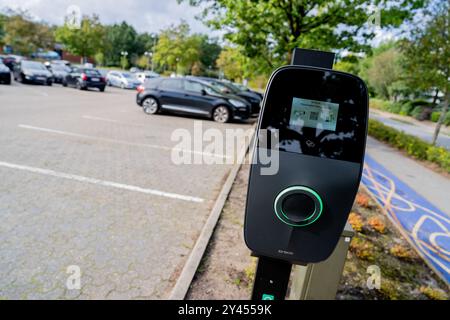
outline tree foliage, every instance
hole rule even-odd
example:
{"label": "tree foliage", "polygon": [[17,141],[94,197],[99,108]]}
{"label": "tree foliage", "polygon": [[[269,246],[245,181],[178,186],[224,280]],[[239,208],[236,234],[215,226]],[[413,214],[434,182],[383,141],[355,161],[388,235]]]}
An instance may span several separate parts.
{"label": "tree foliage", "polygon": [[97,15],[90,16],[82,16],[80,27],[75,27],[69,24],[67,19],[64,25],[56,29],[56,39],[64,44],[66,50],[67,50],[73,54],[86,58],[94,55],[99,52],[104,42],[104,28],[100,22]]}
{"label": "tree foliage", "polygon": [[397,1],[367,0],[177,0],[188,1],[192,5],[207,7],[202,16],[208,25],[225,31],[225,37],[230,41],[242,47],[246,56],[264,64],[266,71],[289,61],[292,50],[296,47],[320,49],[324,50],[341,49],[347,49],[351,51],[362,51],[370,49],[369,42],[375,35],[375,28],[369,26],[367,22],[375,12],[369,8],[373,5],[383,5],[380,11],[382,27],[397,27],[414,14],[414,10],[423,6],[427,0],[401,0]]}
{"label": "tree foliage", "polygon": [[199,61],[201,54],[201,37],[198,35],[189,35],[190,28],[186,22],[182,22],[177,26],[173,26],[161,31],[155,50],[153,58],[156,63],[169,70],[176,71],[177,73],[186,74],[190,72],[195,62]]}
{"label": "tree foliage", "polygon": [[3,40],[0,39],[0,42],[2,42],[13,47],[15,52],[24,55],[29,55],[35,52],[39,49],[48,49],[53,47],[54,43],[54,35],[53,30],[49,25],[33,21],[27,14],[26,12],[14,12],[7,16],[0,17],[0,33],[2,33],[1,29],[3,29]]}
{"label": "tree foliage", "polygon": [[436,127],[433,139],[433,144],[435,144],[440,131],[441,126],[445,119],[448,109],[450,97],[450,45],[449,41],[450,35],[450,10],[448,1],[437,2],[437,4],[428,11],[429,18],[424,27],[420,26],[415,28],[411,39],[402,41],[402,48],[405,58],[403,61],[403,66],[407,74],[406,78],[410,86],[414,86],[423,90],[439,90],[443,95],[441,115]]}

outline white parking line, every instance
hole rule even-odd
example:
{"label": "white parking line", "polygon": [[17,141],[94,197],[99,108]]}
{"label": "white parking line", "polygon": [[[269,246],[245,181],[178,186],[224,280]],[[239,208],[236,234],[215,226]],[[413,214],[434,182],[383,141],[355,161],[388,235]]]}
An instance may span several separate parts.
{"label": "white parking line", "polygon": [[204,199],[190,196],[167,192],[151,189],[142,188],[137,186],[128,185],[120,183],[92,178],[77,175],[54,171],[52,170],[33,167],[9,163],[0,161],[0,167],[3,167],[25,171],[61,178],[82,182],[116,188],[120,189],[148,194],[175,199],[192,202],[200,203],[204,202]]}
{"label": "white parking line", "polygon": [[215,157],[223,159],[228,159],[231,157],[227,155],[215,154],[206,152],[196,151],[186,149],[174,148],[163,146],[147,144],[140,143],[136,143],[125,141],[98,137],[69,132],[64,131],[45,128],[32,126],[23,124],[19,124],[18,127],[25,129],[38,131],[50,133],[75,137],[92,140],[94,140],[131,146],[144,147],[163,150],[168,151],[172,151],[172,150],[184,152],[192,154],[196,154],[209,157]]}

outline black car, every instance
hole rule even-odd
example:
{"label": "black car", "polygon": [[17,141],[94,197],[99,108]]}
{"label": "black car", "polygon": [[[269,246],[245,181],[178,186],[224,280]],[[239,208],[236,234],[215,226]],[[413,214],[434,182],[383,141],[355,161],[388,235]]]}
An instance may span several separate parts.
{"label": "black car", "polygon": [[70,71],[71,71],[70,68],[63,64],[59,63],[55,64],[56,63],[51,63],[49,67],[49,70],[52,72],[54,80],[54,83],[63,83],[63,81]]}
{"label": "black car", "polygon": [[98,70],[90,68],[82,68],[74,67],[65,77],[62,82],[63,86],[71,86],[76,88],[80,90],[86,90],[90,88],[96,88],[103,92],[105,91],[106,83],[105,79]]}
{"label": "black car", "polygon": [[13,73],[14,75],[14,80],[18,81],[22,83],[32,83],[43,84],[51,86],[53,82],[53,77],[50,71],[48,71],[44,64],[40,62],[27,60],[22,60],[16,64],[15,64]]}
{"label": "black car", "polygon": [[11,73],[9,68],[4,64],[3,63],[2,59],[0,57],[0,83],[9,84],[11,84]]}
{"label": "black car", "polygon": [[10,69],[11,73],[14,69],[15,64],[18,63],[18,59],[14,58],[16,57],[4,55],[0,55],[0,57],[3,61],[3,64],[7,66]]}
{"label": "black car", "polygon": [[196,115],[210,118],[217,122],[224,123],[234,119],[245,120],[250,117],[251,106],[247,101],[237,96],[224,94],[218,91],[208,84],[202,81],[196,79],[178,78],[170,78],[162,77],[147,80],[144,85],[138,88],[137,100],[137,104],[143,107],[144,112],[148,114],[154,114],[160,111],[166,111],[181,114],[192,115]]}
{"label": "black car", "polygon": [[197,78],[198,79],[207,82],[221,92],[227,94],[232,94],[240,97],[246,100],[251,104],[252,108],[252,116],[258,116],[260,111],[260,107],[262,99],[261,95],[255,93],[247,90],[243,90],[235,85],[229,82],[222,81],[218,79],[203,77],[188,77],[193,79]]}

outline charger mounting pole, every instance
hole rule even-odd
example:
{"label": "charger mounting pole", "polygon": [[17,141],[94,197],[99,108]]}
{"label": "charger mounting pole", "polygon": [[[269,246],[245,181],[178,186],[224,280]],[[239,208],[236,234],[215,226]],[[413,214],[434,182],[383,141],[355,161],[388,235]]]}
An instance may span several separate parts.
{"label": "charger mounting pole", "polygon": [[[252,295],[252,300],[284,300],[286,297],[292,266],[291,262],[271,258],[262,256],[258,256],[258,263],[253,286]],[[335,57],[335,53],[322,51],[305,49],[295,48],[292,57],[291,65],[300,65],[312,67],[318,67],[332,70]]]}

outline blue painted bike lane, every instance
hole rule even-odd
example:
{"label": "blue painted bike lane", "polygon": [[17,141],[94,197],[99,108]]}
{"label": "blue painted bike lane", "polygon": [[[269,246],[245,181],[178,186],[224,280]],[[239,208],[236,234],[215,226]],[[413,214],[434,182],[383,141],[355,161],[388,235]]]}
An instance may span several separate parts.
{"label": "blue painted bike lane", "polygon": [[384,209],[389,218],[403,235],[411,244],[432,269],[437,273],[450,285],[450,217],[438,209],[432,204],[404,183],[388,170],[368,155],[366,154],[364,171],[363,172],[362,183]]}

